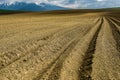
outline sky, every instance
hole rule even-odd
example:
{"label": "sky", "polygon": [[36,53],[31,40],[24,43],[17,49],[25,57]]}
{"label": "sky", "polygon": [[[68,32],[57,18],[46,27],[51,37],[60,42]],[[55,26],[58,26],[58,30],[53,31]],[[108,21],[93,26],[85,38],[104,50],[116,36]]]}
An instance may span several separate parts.
{"label": "sky", "polygon": [[114,7],[120,7],[120,0],[0,0],[0,3],[9,3],[10,4],[16,2],[21,2],[34,3],[38,4],[43,3],[47,3],[59,6],[63,7],[76,8],[99,8]]}

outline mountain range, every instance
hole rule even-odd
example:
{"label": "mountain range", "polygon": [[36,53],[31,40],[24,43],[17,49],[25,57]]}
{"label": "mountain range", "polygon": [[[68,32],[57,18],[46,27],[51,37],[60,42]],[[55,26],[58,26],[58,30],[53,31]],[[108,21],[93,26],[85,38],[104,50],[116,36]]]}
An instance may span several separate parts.
{"label": "mountain range", "polygon": [[44,3],[37,4],[33,3],[17,2],[10,4],[6,3],[0,4],[0,9],[9,10],[15,10],[28,11],[43,11],[56,10],[66,10],[67,8],[62,7],[50,4]]}

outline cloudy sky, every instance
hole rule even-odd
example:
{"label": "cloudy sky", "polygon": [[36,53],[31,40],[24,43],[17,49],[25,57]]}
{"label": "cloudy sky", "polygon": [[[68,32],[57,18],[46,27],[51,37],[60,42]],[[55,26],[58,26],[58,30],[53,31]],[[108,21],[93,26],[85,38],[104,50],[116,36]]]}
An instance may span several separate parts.
{"label": "cloudy sky", "polygon": [[98,8],[113,7],[120,7],[120,0],[0,0],[0,3],[11,3],[9,4],[16,2],[21,2],[34,3],[39,4],[45,2],[43,3],[47,3],[59,6],[73,8]]}

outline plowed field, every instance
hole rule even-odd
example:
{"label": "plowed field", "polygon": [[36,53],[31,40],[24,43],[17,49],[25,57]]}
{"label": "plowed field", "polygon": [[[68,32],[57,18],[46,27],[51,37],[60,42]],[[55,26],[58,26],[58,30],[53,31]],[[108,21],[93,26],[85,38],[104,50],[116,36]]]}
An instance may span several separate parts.
{"label": "plowed field", "polygon": [[61,14],[55,13],[57,14],[45,13],[47,14],[35,13],[25,13],[5,15],[0,15],[0,80],[120,80],[120,14],[117,12],[112,11],[114,12],[97,12],[81,13]]}

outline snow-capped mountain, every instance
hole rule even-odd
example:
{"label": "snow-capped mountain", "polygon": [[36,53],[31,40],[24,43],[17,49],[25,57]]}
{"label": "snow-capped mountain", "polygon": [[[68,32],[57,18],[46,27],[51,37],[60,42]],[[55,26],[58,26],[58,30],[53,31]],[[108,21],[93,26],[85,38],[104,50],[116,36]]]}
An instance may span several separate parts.
{"label": "snow-capped mountain", "polygon": [[16,2],[11,4],[6,3],[0,4],[0,9],[12,10],[16,10],[29,11],[42,11],[55,10],[64,10],[68,8],[60,7],[58,6],[45,3],[36,4],[34,3],[30,3],[20,2]]}

